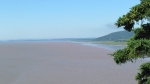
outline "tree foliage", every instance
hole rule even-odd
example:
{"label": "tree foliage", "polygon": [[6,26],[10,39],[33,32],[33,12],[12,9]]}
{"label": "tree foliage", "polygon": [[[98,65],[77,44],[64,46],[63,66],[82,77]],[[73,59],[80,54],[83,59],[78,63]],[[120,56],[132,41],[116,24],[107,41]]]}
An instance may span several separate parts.
{"label": "tree foliage", "polygon": [[[118,50],[111,55],[114,57],[114,61],[118,64],[120,64],[125,63],[129,61],[133,62],[135,60],[139,58],[145,58],[150,57],[150,0],[139,0],[141,1],[140,4],[138,4],[132,7],[130,11],[126,14],[119,18],[115,24],[119,27],[123,27],[126,30],[130,32],[131,31],[133,31],[135,33],[134,36],[129,39],[127,43],[127,47],[126,47],[123,49]],[[137,80],[139,84],[150,84],[150,62],[149,62],[142,64],[140,67],[140,71],[136,76],[136,80]],[[135,28],[135,25],[139,25],[138,28]]]}
{"label": "tree foliage", "polygon": [[137,73],[136,78],[137,81],[138,79],[139,84],[150,84],[150,62],[146,63],[145,63],[140,66],[140,71],[141,72]]}

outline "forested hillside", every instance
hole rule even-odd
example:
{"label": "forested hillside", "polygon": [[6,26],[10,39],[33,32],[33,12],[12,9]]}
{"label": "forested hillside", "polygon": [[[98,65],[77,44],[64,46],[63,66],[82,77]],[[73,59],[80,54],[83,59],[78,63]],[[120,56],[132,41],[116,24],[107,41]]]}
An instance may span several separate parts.
{"label": "forested hillside", "polygon": [[123,31],[119,31],[119,32],[110,33],[110,34],[100,37],[96,38],[95,41],[125,41],[129,39],[130,37],[134,35],[134,33],[132,32]]}

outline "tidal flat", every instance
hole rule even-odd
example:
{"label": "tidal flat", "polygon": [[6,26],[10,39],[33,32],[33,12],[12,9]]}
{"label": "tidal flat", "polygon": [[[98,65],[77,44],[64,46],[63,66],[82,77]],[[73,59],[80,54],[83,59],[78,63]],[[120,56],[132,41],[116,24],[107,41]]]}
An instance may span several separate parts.
{"label": "tidal flat", "polygon": [[117,65],[113,60],[113,58],[109,55],[114,51],[106,49],[102,47],[97,47],[85,45],[79,44],[81,43],[63,42],[13,42],[11,43],[7,42],[5,43],[0,43],[0,84],[137,84],[137,83],[134,79],[135,74],[138,72],[139,65],[144,62],[146,61],[144,60],[139,60],[135,63],[129,63],[121,65]]}

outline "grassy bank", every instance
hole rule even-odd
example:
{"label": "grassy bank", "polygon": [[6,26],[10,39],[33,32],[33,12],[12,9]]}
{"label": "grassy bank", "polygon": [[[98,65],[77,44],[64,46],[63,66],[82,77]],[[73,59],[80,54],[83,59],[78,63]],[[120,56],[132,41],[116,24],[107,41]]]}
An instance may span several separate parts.
{"label": "grassy bank", "polygon": [[126,45],[127,43],[128,42],[123,42],[111,41],[100,41],[99,43],[103,44],[114,45]]}
{"label": "grassy bank", "polygon": [[84,42],[96,44],[101,44],[114,45],[126,45],[127,43],[128,42],[124,42],[114,41],[77,41],[80,42]]}

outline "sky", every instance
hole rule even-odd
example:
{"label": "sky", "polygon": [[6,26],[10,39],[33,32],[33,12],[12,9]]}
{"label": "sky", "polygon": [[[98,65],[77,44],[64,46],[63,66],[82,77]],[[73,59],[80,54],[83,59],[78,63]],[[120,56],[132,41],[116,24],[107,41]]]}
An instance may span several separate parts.
{"label": "sky", "polygon": [[65,38],[81,38],[98,37],[114,32],[124,30],[121,28],[117,28],[114,24],[120,16],[127,13],[133,5],[139,4],[140,0],[130,0],[132,1],[126,0],[0,0],[0,40],[8,40],[29,39],[44,39]]}

